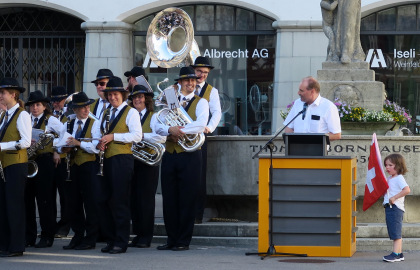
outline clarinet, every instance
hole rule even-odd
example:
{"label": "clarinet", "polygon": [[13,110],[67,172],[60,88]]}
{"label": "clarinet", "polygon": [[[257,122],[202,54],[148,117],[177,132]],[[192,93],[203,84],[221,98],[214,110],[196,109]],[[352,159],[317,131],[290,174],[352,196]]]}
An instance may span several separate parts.
{"label": "clarinet", "polygon": [[[70,182],[72,181],[70,175],[70,164],[71,154],[69,151],[66,155],[65,159],[66,163],[66,168],[67,176],[65,181]],[[71,130],[70,125],[71,127],[71,121],[70,116],[67,121],[67,131],[70,135],[71,134]]]}
{"label": "clarinet", "polygon": [[[105,151],[102,151],[102,149],[99,153],[99,170],[97,174],[97,175],[102,176],[103,176],[103,170],[104,164],[103,166],[104,161],[104,157]],[[109,110],[108,110],[105,116],[105,127],[103,132],[103,136],[108,134],[109,130],[110,120],[110,115]]]}
{"label": "clarinet", "polygon": [[6,180],[4,174],[3,167],[1,161],[0,162],[0,176],[3,180],[6,184]]}

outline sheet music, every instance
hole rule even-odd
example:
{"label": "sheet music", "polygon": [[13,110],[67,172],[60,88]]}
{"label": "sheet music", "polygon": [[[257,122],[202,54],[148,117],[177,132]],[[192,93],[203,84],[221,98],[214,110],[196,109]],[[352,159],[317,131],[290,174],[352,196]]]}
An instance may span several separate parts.
{"label": "sheet music", "polygon": [[178,98],[174,90],[174,88],[169,88],[164,90],[165,95],[168,106],[171,109],[178,108],[180,107],[179,103]]}
{"label": "sheet music", "polygon": [[44,133],[44,130],[33,128],[32,129],[32,140],[38,141],[39,139],[39,135]]}

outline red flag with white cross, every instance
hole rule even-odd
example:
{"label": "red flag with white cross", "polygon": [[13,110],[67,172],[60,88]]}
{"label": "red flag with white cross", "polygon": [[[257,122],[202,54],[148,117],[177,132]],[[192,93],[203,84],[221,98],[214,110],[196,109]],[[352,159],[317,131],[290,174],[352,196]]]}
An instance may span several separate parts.
{"label": "red flag with white cross", "polygon": [[364,196],[363,205],[363,211],[365,211],[375,203],[379,198],[385,194],[389,186],[386,179],[382,165],[381,157],[377,140],[375,132],[372,138],[372,143],[370,147],[370,153],[366,178],[365,192]]}

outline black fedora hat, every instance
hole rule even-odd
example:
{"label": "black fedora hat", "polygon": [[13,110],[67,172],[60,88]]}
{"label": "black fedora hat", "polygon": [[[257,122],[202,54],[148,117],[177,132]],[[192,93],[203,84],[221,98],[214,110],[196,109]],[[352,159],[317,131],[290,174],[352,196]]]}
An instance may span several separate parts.
{"label": "black fedora hat", "polygon": [[40,102],[46,102],[46,103],[50,102],[50,99],[44,96],[42,92],[39,90],[37,90],[33,92],[30,92],[27,102],[26,101],[25,106],[29,106],[35,103]]}
{"label": "black fedora hat", "polygon": [[99,80],[101,79],[110,78],[114,76],[111,70],[109,69],[99,69],[95,80],[94,80],[90,82],[94,83]]}
{"label": "black fedora hat", "polygon": [[124,76],[128,77],[132,76],[133,77],[137,77],[143,75],[147,80],[148,78],[145,71],[142,67],[136,66],[132,68],[131,71],[126,71],[124,74]]}
{"label": "black fedora hat", "polygon": [[152,89],[147,87],[143,85],[136,85],[133,87],[133,91],[130,94],[128,98],[131,100],[135,95],[142,94],[150,96],[153,98],[154,97],[154,93]]}
{"label": "black fedora hat", "polygon": [[25,92],[25,88],[19,86],[19,85],[16,79],[12,78],[9,78],[7,77],[0,80],[0,89],[14,89],[20,91],[20,93],[21,93]]}
{"label": "black fedora hat", "polygon": [[125,89],[122,82],[121,78],[117,77],[118,76],[114,76],[110,78],[106,86],[106,88],[101,92],[108,92],[115,91],[125,92],[129,91]]}
{"label": "black fedora hat", "polygon": [[79,92],[72,95],[72,101],[69,102],[68,107],[73,108],[77,108],[86,106],[91,104],[96,100],[92,99],[89,99],[85,92]]}
{"label": "black fedora hat", "polygon": [[191,66],[189,67],[182,67],[180,70],[179,77],[174,81],[177,81],[181,79],[195,78],[196,79],[197,77],[193,68]]}
{"label": "black fedora hat", "polygon": [[211,69],[215,68],[214,67],[210,65],[210,61],[207,57],[199,56],[195,59],[195,60],[193,65],[190,65],[190,66],[195,68],[198,67],[206,67]]}
{"label": "black fedora hat", "polygon": [[56,86],[52,88],[51,95],[51,100],[52,102],[56,101],[60,101],[68,97],[68,95],[66,89],[62,86]]}

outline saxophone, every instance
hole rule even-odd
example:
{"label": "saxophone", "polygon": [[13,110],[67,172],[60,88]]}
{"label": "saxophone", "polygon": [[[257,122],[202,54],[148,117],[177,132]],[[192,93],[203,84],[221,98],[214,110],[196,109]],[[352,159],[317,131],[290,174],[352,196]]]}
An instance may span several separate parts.
{"label": "saxophone", "polygon": [[[103,176],[104,158],[105,151],[100,151],[98,155],[99,155],[99,170],[97,174],[97,175],[102,176]],[[110,114],[108,109],[105,116],[105,127],[103,132],[103,136],[108,134],[109,130],[110,120]]]}
{"label": "saxophone", "polygon": [[[43,133],[39,135],[39,138],[37,142],[29,147],[27,150],[28,159],[30,159],[34,157],[36,153],[36,151],[42,149],[50,143],[52,142],[52,141],[55,137],[55,135],[51,133]],[[37,163],[33,160],[28,160],[28,178],[33,178],[38,172],[38,167]]]}

